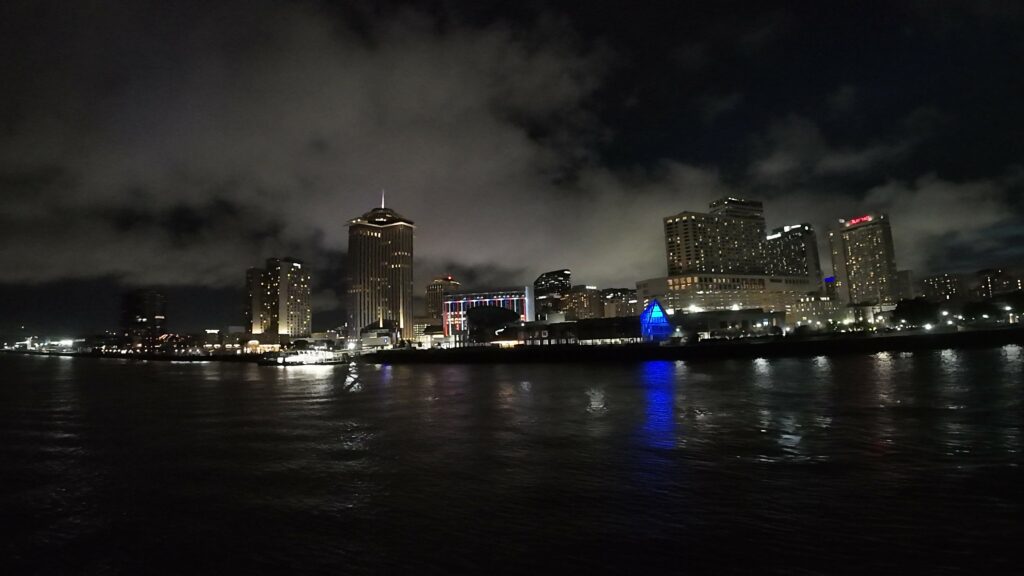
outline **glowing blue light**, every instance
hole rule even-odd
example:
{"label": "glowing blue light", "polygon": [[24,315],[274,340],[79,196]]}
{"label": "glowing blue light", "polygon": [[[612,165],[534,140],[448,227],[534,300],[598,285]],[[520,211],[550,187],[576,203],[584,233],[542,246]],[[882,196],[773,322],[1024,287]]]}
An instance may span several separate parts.
{"label": "glowing blue light", "polygon": [[665,340],[671,336],[673,328],[667,317],[664,309],[656,299],[653,299],[640,315],[641,329],[641,335],[644,340],[655,341],[660,341]]}

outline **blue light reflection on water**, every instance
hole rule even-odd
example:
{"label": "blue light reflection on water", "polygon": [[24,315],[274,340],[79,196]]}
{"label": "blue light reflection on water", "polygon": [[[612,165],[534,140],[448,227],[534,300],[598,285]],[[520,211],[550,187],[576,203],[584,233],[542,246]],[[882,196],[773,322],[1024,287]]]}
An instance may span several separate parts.
{"label": "blue light reflection on water", "polygon": [[646,410],[642,433],[644,444],[652,448],[661,449],[669,449],[675,447],[676,426],[674,419],[674,404],[676,371],[674,362],[664,361],[651,361],[643,364],[641,370],[646,402]]}

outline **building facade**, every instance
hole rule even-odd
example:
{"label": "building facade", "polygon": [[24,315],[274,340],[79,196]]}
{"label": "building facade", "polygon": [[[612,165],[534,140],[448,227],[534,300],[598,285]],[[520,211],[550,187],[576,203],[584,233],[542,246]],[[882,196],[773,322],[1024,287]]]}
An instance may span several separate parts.
{"label": "building facade", "polygon": [[761,275],[712,274],[690,274],[643,280],[637,283],[637,304],[647,306],[652,300],[658,300],[669,313],[681,312],[688,313],[715,310],[734,310],[759,308],[765,311],[783,311],[817,288],[808,277],[778,277]]}
{"label": "building facade", "polygon": [[968,295],[966,286],[962,275],[951,273],[943,273],[925,277],[921,282],[922,295],[929,301],[938,303],[947,302],[961,302],[965,300]]}
{"label": "building facade", "polygon": [[543,273],[535,280],[533,288],[535,303],[534,309],[538,318],[547,318],[549,314],[564,312],[565,301],[571,288],[571,269],[562,269]]}
{"label": "building facade", "polygon": [[640,308],[638,305],[637,292],[635,289],[622,288],[608,288],[601,291],[604,303],[604,318],[627,317],[639,316]]}
{"label": "building facade", "polygon": [[515,288],[486,291],[462,292],[447,294],[443,295],[443,321],[444,335],[449,336],[463,334],[468,330],[467,319],[467,313],[470,309],[483,306],[489,306],[508,309],[519,314],[521,322],[534,322],[533,299],[532,288],[527,286],[522,288]]}
{"label": "building facade", "polygon": [[350,333],[357,335],[368,327],[384,325],[385,321],[393,321],[403,339],[411,340],[413,336],[413,257],[414,223],[382,205],[349,222],[347,308]]}
{"label": "building facade", "polygon": [[819,284],[822,278],[822,273],[816,233],[811,225],[806,223],[775,228],[766,238],[765,245],[765,261],[767,274],[774,276],[801,276],[810,278],[812,283]]}
{"label": "building facade", "polygon": [[1021,290],[1024,286],[1020,280],[1012,276],[1002,269],[993,268],[979,271],[976,275],[976,286],[975,291],[978,297],[985,299],[989,299],[995,296],[1006,294]]}
{"label": "building facade", "polygon": [[564,307],[566,320],[585,320],[602,318],[604,314],[604,300],[600,290],[596,286],[582,285],[577,285],[570,288]]}
{"label": "building facade", "polygon": [[271,258],[266,261],[266,268],[249,268],[246,274],[247,296],[246,323],[251,334],[272,334],[295,337],[308,337],[311,333],[311,276],[301,260],[290,258]]}
{"label": "building facade", "polygon": [[895,304],[899,299],[897,270],[889,217],[882,212],[839,221],[838,227],[829,232],[829,241],[837,293],[842,303],[886,305]]}
{"label": "building facade", "polygon": [[121,323],[122,333],[131,345],[138,347],[155,345],[156,341],[166,331],[166,299],[163,293],[150,289],[140,289],[122,294],[121,313]]}
{"label": "building facade", "polygon": [[764,274],[766,270],[764,252],[765,225],[763,219],[691,212],[683,212],[664,218],[664,226],[666,246],[667,269],[669,276],[692,272],[747,274]]}
{"label": "building facade", "polygon": [[440,321],[443,315],[443,295],[447,293],[451,293],[459,291],[461,285],[452,275],[448,275],[436,277],[426,288],[426,309],[428,317]]}

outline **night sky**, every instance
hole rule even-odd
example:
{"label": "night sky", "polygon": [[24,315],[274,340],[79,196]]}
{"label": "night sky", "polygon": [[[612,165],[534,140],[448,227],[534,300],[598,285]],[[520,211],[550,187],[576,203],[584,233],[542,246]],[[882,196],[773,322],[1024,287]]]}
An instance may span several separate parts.
{"label": "night sky", "polygon": [[922,273],[1024,265],[1024,4],[1017,2],[649,2],[88,2],[5,1],[0,8],[0,195],[0,334],[23,324],[36,331],[92,331],[116,325],[119,291],[136,285],[167,288],[171,329],[188,330],[240,323],[244,270],[273,255],[304,258],[316,272],[314,329],[339,323],[348,220],[375,206],[386,188],[388,205],[416,222],[416,291],[437,274],[452,272],[469,288],[521,284],[548,270],[569,267],[578,283],[623,287],[665,273],[661,218],[728,194],[763,199],[769,227],[808,221],[823,233],[835,219],[877,210],[890,212],[899,266]]}

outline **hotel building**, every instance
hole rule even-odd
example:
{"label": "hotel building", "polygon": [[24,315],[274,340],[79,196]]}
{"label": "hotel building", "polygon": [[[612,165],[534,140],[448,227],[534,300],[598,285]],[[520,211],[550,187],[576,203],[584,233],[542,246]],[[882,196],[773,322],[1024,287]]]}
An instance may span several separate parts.
{"label": "hotel building", "polygon": [[666,245],[667,269],[670,276],[691,272],[737,274],[766,274],[764,249],[765,235],[765,224],[761,202],[731,198],[725,198],[712,203],[710,214],[686,211],[663,219]]}
{"label": "hotel building", "polygon": [[311,313],[310,276],[300,260],[289,258],[271,258],[266,261],[266,268],[251,268],[246,272],[247,294],[246,325],[251,334],[273,334],[297,337],[308,337],[311,333]]}
{"label": "hotel building", "polygon": [[837,228],[828,233],[837,293],[841,302],[849,304],[893,305],[899,300],[899,286],[892,235],[888,216],[882,212],[839,221]]}

